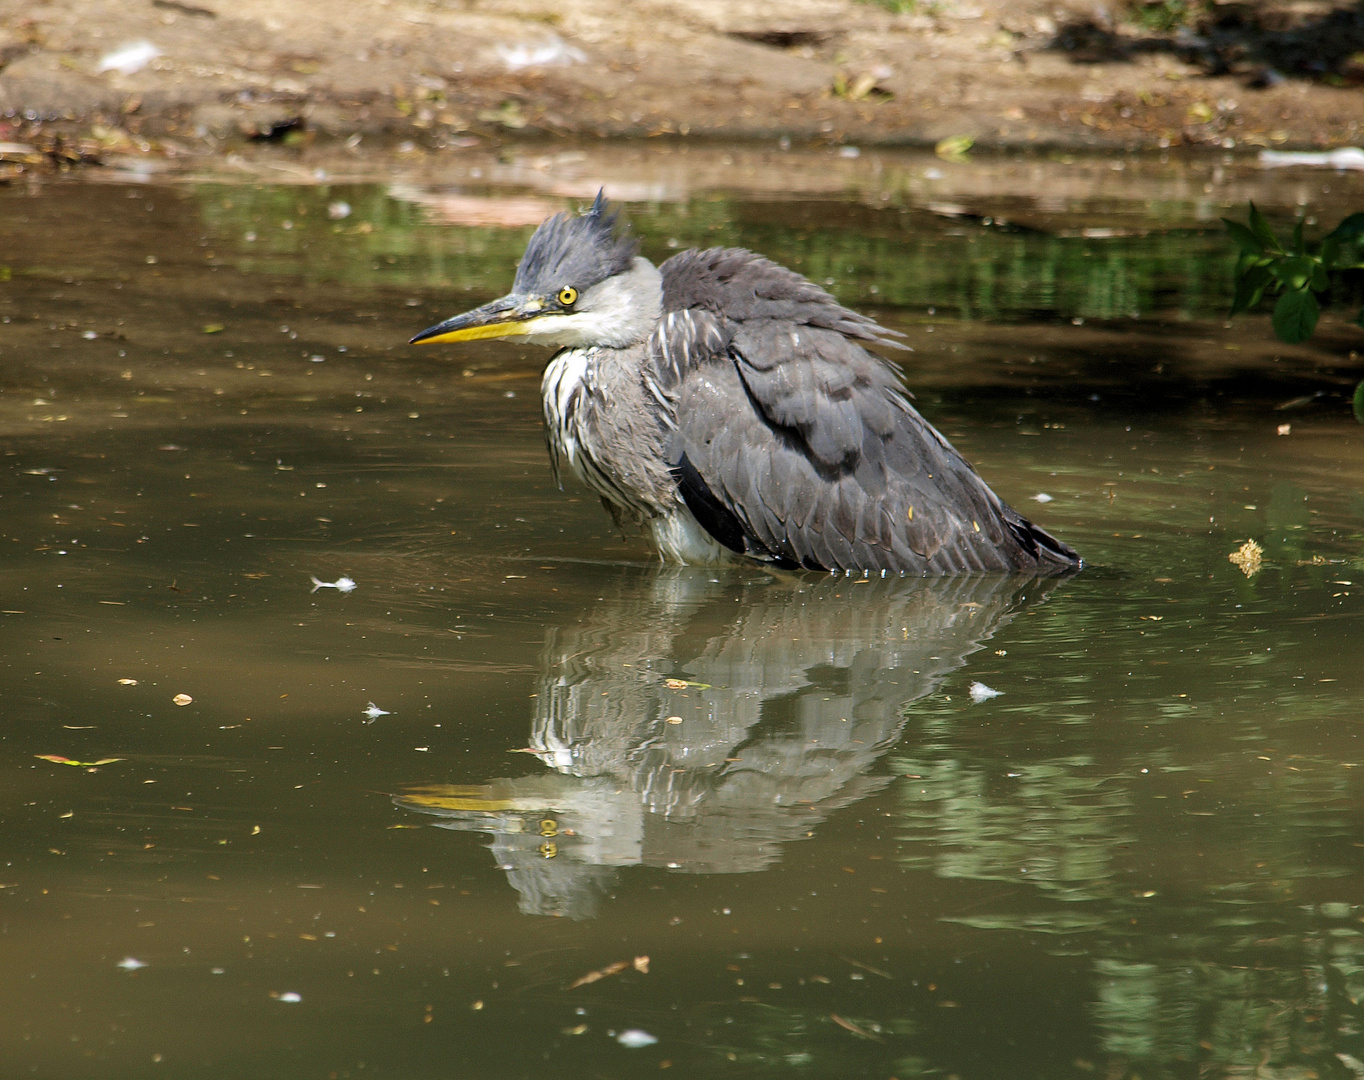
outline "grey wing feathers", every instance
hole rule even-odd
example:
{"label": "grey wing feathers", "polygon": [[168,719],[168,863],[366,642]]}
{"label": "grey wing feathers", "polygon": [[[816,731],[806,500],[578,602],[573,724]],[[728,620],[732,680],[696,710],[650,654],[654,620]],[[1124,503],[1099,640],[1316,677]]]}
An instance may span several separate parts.
{"label": "grey wing feathers", "polygon": [[682,495],[700,522],[729,547],[778,564],[816,569],[898,570],[918,572],[1056,569],[1079,564],[1074,553],[1004,505],[944,438],[911,407],[892,368],[862,348],[862,342],[888,343],[883,327],[842,307],[827,293],[792,272],[747,252],[720,249],[679,255],[663,265],[665,313],[653,345],[657,378],[667,385],[677,416],[670,461]]}
{"label": "grey wing feathers", "polygon": [[879,326],[871,319],[841,306],[835,298],[797,273],[746,250],[717,248],[703,251],[685,251],[663,263],[663,312],[700,311],[742,325],[761,319],[783,319],[837,331],[849,337],[904,349],[894,338],[903,335]]}

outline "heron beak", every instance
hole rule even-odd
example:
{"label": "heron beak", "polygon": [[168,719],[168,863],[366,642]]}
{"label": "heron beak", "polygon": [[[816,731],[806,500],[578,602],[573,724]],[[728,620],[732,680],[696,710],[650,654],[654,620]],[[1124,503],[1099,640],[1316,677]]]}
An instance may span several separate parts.
{"label": "heron beak", "polygon": [[526,296],[508,295],[473,310],[446,320],[421,332],[410,340],[409,344],[422,344],[471,341],[480,339],[509,337],[530,333],[531,323],[551,313],[540,299]]}

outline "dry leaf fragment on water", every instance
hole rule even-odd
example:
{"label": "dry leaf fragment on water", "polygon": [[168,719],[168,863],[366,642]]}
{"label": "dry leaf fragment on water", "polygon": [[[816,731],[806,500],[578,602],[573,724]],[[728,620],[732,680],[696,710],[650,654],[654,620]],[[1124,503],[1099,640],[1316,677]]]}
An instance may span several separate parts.
{"label": "dry leaf fragment on water", "polygon": [[192,696],[182,693],[173,696],[172,702],[178,706],[185,706],[193,702]]}
{"label": "dry leaf fragment on water", "polygon": [[580,977],[570,984],[568,989],[572,989],[595,982],[612,975],[618,974],[628,969],[630,965],[628,961],[620,961],[588,973]]}
{"label": "dry leaf fragment on water", "polygon": [[91,762],[80,761],[59,755],[39,754],[36,758],[51,762],[75,767],[92,768],[124,760],[120,758],[106,758]]}
{"label": "dry leaf fragment on water", "polygon": [[1229,561],[1236,565],[1248,578],[1252,577],[1261,569],[1263,549],[1254,539],[1249,539],[1238,549],[1228,555]]}
{"label": "dry leaf fragment on water", "polygon": [[597,970],[588,973],[580,977],[568,986],[570,990],[620,973],[632,968],[641,973],[647,974],[649,966],[649,956],[637,956],[631,961],[619,961]]}
{"label": "dry leaf fragment on water", "polygon": [[830,1019],[837,1025],[847,1031],[860,1037],[874,1041],[881,1041],[878,1036],[854,1023],[836,1014],[830,1013]]}
{"label": "dry leaf fragment on water", "polygon": [[138,680],[130,678],[121,678],[116,681],[121,685],[134,686],[138,684]]}
{"label": "dry leaf fragment on water", "polygon": [[850,965],[861,969],[889,980],[895,978],[892,974],[850,957],[840,955],[839,958]]}
{"label": "dry leaf fragment on water", "polygon": [[700,689],[711,689],[713,685],[694,681],[674,678],[668,678],[664,680],[664,684],[668,689],[677,690],[689,688]]}

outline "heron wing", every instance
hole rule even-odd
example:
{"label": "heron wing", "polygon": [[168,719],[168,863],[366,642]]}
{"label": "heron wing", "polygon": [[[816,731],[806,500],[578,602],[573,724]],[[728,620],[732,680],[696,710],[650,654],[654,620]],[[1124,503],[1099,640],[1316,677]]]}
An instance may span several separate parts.
{"label": "heron wing", "polygon": [[861,346],[863,341],[885,342],[888,330],[842,307],[830,296],[798,275],[747,252],[721,249],[678,256],[664,265],[665,315],[655,340],[655,376],[674,405],[675,426],[670,462],[682,496],[703,527],[731,549],[792,567],[942,571],[1019,569],[1075,563],[1074,553],[1004,505],[957,452],[907,401],[895,371]]}

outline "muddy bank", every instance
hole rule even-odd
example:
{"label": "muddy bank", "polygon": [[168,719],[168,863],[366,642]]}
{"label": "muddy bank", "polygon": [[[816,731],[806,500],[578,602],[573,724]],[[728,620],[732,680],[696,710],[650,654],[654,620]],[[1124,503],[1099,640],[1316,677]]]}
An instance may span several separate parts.
{"label": "muddy bank", "polygon": [[920,146],[962,136],[980,147],[1055,147],[1100,149],[1322,147],[1359,142],[1364,14],[1339,4],[1217,4],[1200,23],[1154,26],[1147,9],[1126,8],[1118,18],[1090,5],[866,2],[842,0],[730,3],[702,0],[618,4],[589,0],[567,7],[538,0],[498,3],[469,0],[239,0],[53,0],[44,4],[0,1],[0,142],[26,142],[67,161],[118,153],[192,154],[222,152],[249,140],[367,139],[369,146],[468,147],[525,135],[628,137],[657,135]]}

